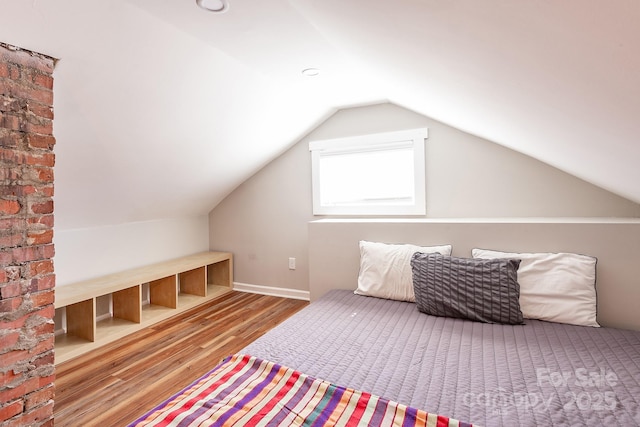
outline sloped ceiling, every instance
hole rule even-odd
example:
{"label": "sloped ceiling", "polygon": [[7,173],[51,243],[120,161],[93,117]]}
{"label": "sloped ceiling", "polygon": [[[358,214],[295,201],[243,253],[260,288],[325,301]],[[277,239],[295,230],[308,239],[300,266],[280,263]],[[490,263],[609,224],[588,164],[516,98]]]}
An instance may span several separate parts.
{"label": "sloped ceiling", "polygon": [[[99,2],[80,0],[0,0],[0,41],[59,58],[55,72],[56,196],[56,224],[61,230],[154,219],[206,214],[239,184],[340,108],[389,101],[524,153],[634,201],[640,203],[640,3],[636,0],[480,0],[400,0],[393,2],[354,0],[229,0],[229,11],[219,15],[200,10],[193,0],[115,0]],[[322,74],[312,78],[301,75],[302,68],[318,67]]]}

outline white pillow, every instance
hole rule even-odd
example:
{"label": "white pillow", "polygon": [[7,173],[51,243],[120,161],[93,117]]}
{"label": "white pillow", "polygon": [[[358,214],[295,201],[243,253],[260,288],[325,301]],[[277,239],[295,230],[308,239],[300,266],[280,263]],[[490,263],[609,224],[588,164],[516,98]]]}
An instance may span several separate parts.
{"label": "white pillow", "polygon": [[452,245],[422,247],[409,244],[389,244],[364,241],[360,241],[360,270],[358,278],[358,286],[354,293],[360,295],[364,295],[395,300],[415,302],[412,271],[410,263],[412,255],[417,252],[430,253],[437,252],[448,257],[451,253]]}
{"label": "white pillow", "polygon": [[599,327],[596,318],[596,258],[590,256],[567,253],[513,253],[479,249],[472,249],[473,258],[491,259],[500,258],[513,258],[521,260],[518,272],[518,281],[520,285],[520,305],[524,318],[536,319],[585,326]]}

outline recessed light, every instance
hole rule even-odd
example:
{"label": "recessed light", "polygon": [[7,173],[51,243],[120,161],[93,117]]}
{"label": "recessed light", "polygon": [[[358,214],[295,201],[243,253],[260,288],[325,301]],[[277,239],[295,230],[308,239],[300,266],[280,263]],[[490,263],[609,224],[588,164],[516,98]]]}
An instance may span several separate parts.
{"label": "recessed light", "polygon": [[304,76],[311,77],[316,76],[320,74],[320,70],[316,68],[308,68],[301,71]]}
{"label": "recessed light", "polygon": [[220,13],[225,12],[228,8],[228,4],[226,0],[196,0],[197,5],[203,9],[212,12]]}

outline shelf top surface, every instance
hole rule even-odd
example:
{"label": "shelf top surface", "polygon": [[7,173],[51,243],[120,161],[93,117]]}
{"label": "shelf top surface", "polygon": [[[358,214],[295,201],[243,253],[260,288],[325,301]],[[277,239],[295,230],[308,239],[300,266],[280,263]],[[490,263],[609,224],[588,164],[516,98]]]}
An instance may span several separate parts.
{"label": "shelf top surface", "polygon": [[225,252],[204,252],[119,272],[55,288],[55,307],[58,308],[96,297],[109,294],[120,290],[150,282],[159,279],[220,262],[231,260],[233,254]]}

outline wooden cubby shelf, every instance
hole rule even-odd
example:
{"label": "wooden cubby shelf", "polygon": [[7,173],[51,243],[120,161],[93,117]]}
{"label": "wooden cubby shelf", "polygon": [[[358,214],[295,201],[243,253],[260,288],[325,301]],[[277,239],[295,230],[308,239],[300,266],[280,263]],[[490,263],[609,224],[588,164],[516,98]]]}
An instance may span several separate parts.
{"label": "wooden cubby shelf", "polygon": [[[224,252],[205,252],[197,254],[104,276],[56,288],[55,311],[63,310],[66,321],[66,332],[55,337],[55,353],[56,363],[61,363],[182,312],[231,292],[233,284],[233,274],[232,254]],[[110,296],[112,309],[109,318],[98,321],[96,311],[96,298]],[[148,305],[143,300],[143,289],[148,285]]]}

